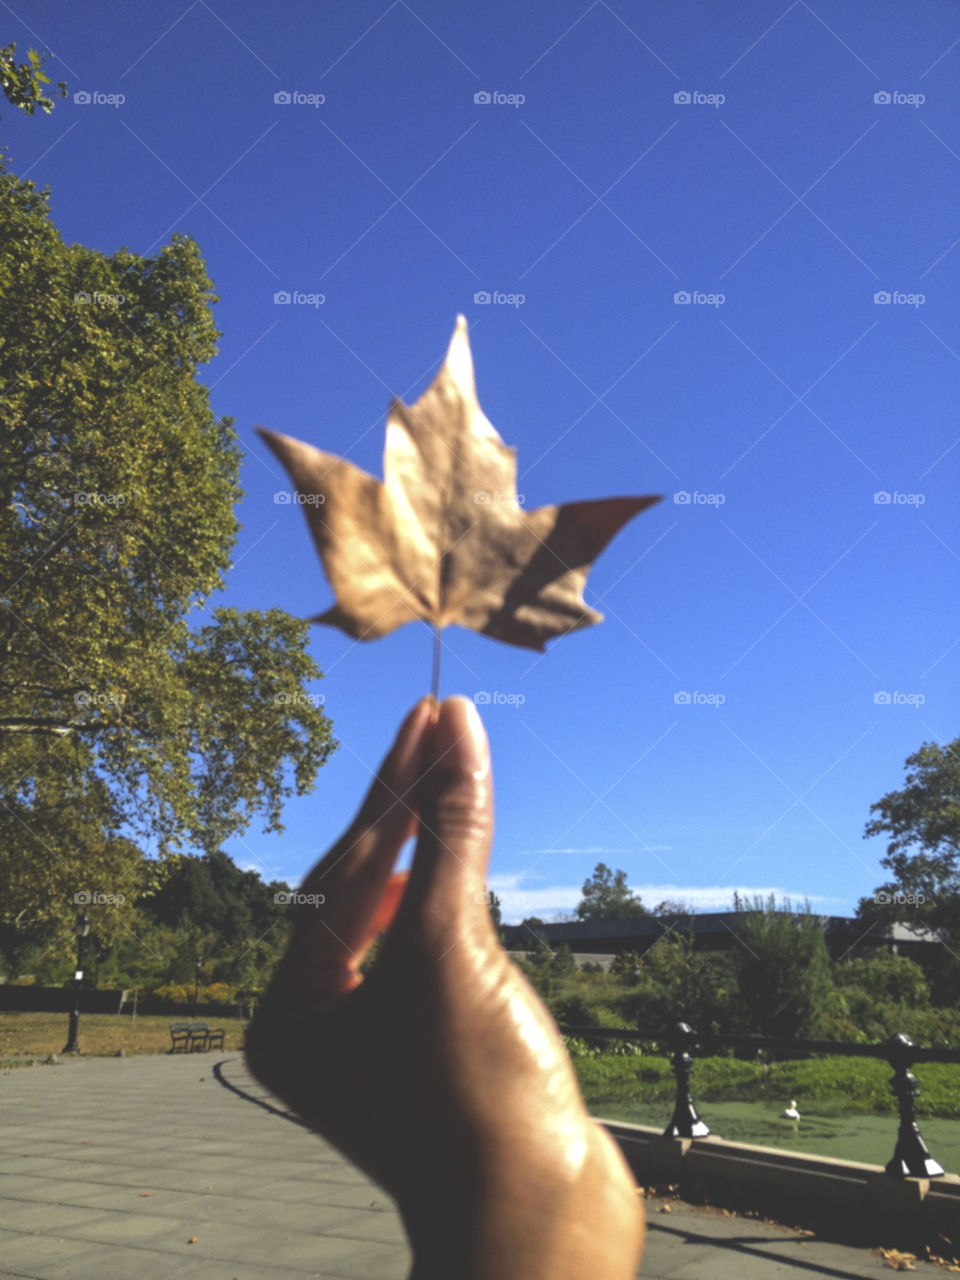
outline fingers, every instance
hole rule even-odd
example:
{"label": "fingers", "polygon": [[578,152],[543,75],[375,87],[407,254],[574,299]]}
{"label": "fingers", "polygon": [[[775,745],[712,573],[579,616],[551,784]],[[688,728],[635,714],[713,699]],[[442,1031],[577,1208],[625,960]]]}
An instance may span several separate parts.
{"label": "fingers", "polygon": [[416,830],[416,785],[422,773],[426,731],[437,711],[433,698],[425,698],[408,714],[351,827],[306,877],[300,892],[321,899],[316,906],[302,906],[296,917],[293,943],[298,965],[310,974],[315,993],[321,986],[338,992],[355,984],[354,974],[380,925],[376,917],[383,901],[382,918],[390,918],[403,891],[402,879],[391,882],[391,871],[404,842]]}
{"label": "fingers", "polygon": [[458,696],[444,701],[426,736],[423,758],[424,776],[417,793],[420,815],[420,832],[414,859],[395,926],[398,932],[423,931],[433,940],[461,930],[466,924],[489,918],[483,895],[493,828],[492,774],[487,736],[473,702]]}

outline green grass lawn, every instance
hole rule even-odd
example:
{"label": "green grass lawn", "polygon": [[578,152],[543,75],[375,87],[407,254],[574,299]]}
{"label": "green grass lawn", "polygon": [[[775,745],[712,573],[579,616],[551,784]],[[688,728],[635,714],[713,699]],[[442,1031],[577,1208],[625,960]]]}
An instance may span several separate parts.
{"label": "green grass lawn", "polygon": [[[849,1113],[896,1114],[897,1103],[888,1086],[893,1070],[885,1061],[838,1056],[772,1063],[766,1072],[759,1064],[728,1058],[701,1058],[694,1063],[691,1090],[696,1101],[779,1101],[782,1107],[792,1098],[842,1104]],[[668,1058],[603,1055],[596,1057],[574,1057],[574,1066],[587,1102],[594,1107],[604,1102],[661,1101],[668,1105],[675,1095],[675,1083]],[[917,1115],[960,1118],[960,1064],[917,1063],[912,1069],[921,1086],[916,1105]]]}
{"label": "green grass lawn", "polygon": [[[189,1015],[146,1016],[138,1015],[135,1019],[125,1014],[84,1014],[79,1019],[78,1042],[81,1054],[91,1056],[112,1056],[122,1049],[129,1055],[168,1052],[171,1046],[169,1023],[189,1019]],[[65,1013],[0,1013],[0,1058],[13,1056],[59,1054],[67,1043],[69,1015]],[[238,1051],[243,1045],[242,1020],[235,1015],[200,1018],[213,1028],[225,1030],[224,1049],[230,1051]]]}

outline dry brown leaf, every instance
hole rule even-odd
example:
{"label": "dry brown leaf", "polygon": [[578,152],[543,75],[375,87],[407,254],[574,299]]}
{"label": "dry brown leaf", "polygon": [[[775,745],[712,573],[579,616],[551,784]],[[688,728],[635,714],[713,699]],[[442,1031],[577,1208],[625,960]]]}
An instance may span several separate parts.
{"label": "dry brown leaf", "polygon": [[880,1252],[887,1266],[895,1270],[915,1270],[913,1263],[917,1260],[916,1255],[898,1250],[881,1248]]}
{"label": "dry brown leaf", "polygon": [[456,624],[511,644],[542,651],[546,640],[601,621],[603,615],[586,606],[582,593],[591,564],[627,520],[659,500],[660,495],[618,497],[548,506],[526,512],[517,500],[515,450],[505,445],[478,405],[466,320],[460,315],[444,362],[433,383],[412,407],[395,399],[387,419],[383,483],[345,460],[296,439],[260,428],[259,433],[290,473],[337,602],[333,608],[311,620],[336,626],[358,639],[375,639],[410,621],[423,620],[439,628]]}

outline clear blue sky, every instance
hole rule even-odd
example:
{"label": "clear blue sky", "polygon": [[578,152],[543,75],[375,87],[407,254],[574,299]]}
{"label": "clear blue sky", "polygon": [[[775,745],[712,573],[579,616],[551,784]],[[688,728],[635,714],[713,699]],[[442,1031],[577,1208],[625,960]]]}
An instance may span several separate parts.
{"label": "clear blue sky", "polygon": [[[205,372],[216,411],[234,416],[246,451],[241,531],[222,604],[314,615],[332,602],[299,509],[273,501],[289,485],[252,429],[257,423],[306,439],[379,475],[389,396],[417,397],[442,359],[458,311],[468,316],[482,408],[517,454],[525,504],[657,491],[666,499],[630,524],[596,563],[586,597],[607,619],[534,655],[455,628],[446,633],[442,693],[519,695],[483,708],[495,759],[498,822],[491,872],[508,920],[570,910],[598,860],[623,869],[648,904],[676,897],[702,909],[728,906],[734,891],[786,894],[842,915],[883,879],[881,842],[861,839],[870,804],[902,783],[904,758],[923,742],[957,736],[960,568],[958,377],[960,370],[960,18],[949,3],[638,3],[574,0],[454,6],[436,0],[259,4],[249,0],[80,5],[4,5],[3,43],[50,46],[71,94],[48,119],[2,114],[13,170],[51,188],[54,219],[67,241],[154,254],[176,229],[198,240],[219,294],[220,356]],[[419,623],[371,644],[315,627],[311,643],[340,747],[311,796],[289,803],[283,837],[252,830],[226,847],[240,863],[295,882],[347,821],[403,714],[429,685],[430,632]],[[275,305],[276,291],[323,294],[322,305]],[[474,302],[481,292],[524,295],[520,304]],[[76,93],[125,96],[123,103],[73,101]]]}

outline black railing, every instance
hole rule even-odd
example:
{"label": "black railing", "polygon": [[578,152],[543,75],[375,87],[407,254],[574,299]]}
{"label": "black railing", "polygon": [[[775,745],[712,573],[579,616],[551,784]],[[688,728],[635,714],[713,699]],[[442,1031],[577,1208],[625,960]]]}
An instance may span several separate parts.
{"label": "black railing", "polygon": [[702,1049],[729,1047],[768,1050],[782,1054],[811,1053],[879,1058],[887,1060],[895,1071],[889,1083],[899,1107],[899,1129],[893,1157],[885,1167],[886,1174],[895,1178],[941,1176],[944,1170],[931,1155],[920,1132],[913,1103],[920,1088],[910,1069],[917,1062],[942,1062],[960,1064],[960,1050],[917,1047],[906,1035],[895,1035],[884,1043],[864,1044],[847,1042],[695,1032],[688,1024],[681,1022],[666,1030],[559,1026],[561,1034],[586,1039],[613,1039],[664,1043],[669,1046],[676,1085],[676,1098],[673,1116],[663,1136],[678,1138],[705,1138],[711,1131],[699,1116],[691,1093],[691,1075],[694,1059],[694,1045]]}

